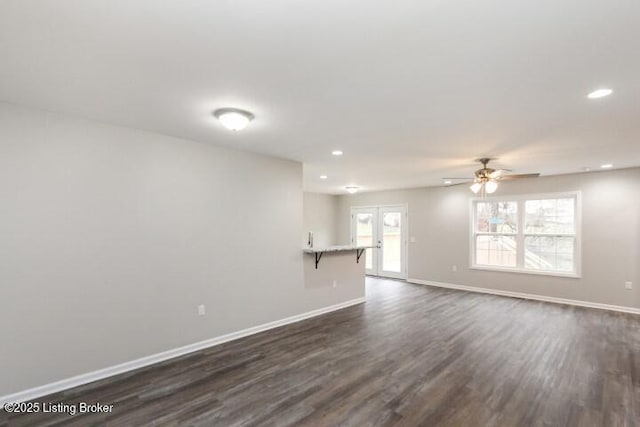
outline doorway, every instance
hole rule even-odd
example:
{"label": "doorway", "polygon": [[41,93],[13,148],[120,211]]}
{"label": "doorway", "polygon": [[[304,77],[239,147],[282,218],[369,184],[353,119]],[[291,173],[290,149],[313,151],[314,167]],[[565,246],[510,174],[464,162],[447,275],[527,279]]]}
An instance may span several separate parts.
{"label": "doorway", "polygon": [[367,249],[365,256],[365,272],[369,275],[393,278],[406,279],[407,275],[407,209],[406,205],[395,205],[391,206],[357,207],[351,208],[351,241],[353,245],[379,246],[379,249]]}

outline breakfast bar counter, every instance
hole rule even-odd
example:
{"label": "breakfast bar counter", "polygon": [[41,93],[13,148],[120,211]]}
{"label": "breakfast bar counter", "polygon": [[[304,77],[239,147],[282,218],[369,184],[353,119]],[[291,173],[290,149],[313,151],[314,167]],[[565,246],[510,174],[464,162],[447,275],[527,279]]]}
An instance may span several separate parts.
{"label": "breakfast bar counter", "polygon": [[303,252],[307,254],[311,254],[315,255],[315,268],[317,269],[320,260],[325,253],[348,252],[354,251],[356,255],[356,263],[359,263],[361,257],[365,250],[371,248],[377,248],[377,246],[365,246],[343,245],[336,246],[330,246],[322,248],[304,248]]}

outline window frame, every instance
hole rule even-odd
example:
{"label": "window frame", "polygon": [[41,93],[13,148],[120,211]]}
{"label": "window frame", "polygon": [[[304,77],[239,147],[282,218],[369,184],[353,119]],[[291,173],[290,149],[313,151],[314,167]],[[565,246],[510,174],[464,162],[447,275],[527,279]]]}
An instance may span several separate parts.
{"label": "window frame", "polygon": [[[573,278],[581,278],[581,241],[582,207],[580,191],[567,191],[569,192],[491,196],[482,198],[478,197],[470,199],[470,238],[469,269],[478,270],[515,273]],[[495,234],[476,231],[477,217],[477,206],[479,202],[517,202],[517,228],[516,233],[499,233],[495,235],[504,235],[515,236],[516,244],[516,267],[481,265],[476,264],[476,244],[478,236]],[[530,269],[525,267],[524,257],[525,237],[538,236],[563,237],[574,237],[574,271],[566,272]],[[526,211],[525,207],[526,201],[557,199],[567,199],[574,198],[574,214],[575,234],[558,233],[554,234],[537,234],[525,232]]]}

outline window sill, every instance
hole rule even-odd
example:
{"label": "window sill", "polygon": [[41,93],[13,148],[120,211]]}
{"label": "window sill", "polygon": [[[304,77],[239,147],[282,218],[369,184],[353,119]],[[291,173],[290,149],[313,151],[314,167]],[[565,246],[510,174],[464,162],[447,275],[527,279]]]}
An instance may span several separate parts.
{"label": "window sill", "polygon": [[558,277],[565,278],[580,279],[581,275],[580,274],[568,272],[568,273],[548,271],[536,270],[530,270],[514,268],[486,266],[472,265],[469,269],[476,270],[512,273],[522,274],[537,275]]}

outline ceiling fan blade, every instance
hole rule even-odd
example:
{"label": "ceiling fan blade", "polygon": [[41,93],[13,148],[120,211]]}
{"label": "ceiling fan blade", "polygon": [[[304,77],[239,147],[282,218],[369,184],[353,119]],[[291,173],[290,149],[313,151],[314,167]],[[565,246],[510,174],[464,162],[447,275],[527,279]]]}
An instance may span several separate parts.
{"label": "ceiling fan blade", "polygon": [[447,184],[446,187],[448,187],[462,185],[471,183],[473,181],[467,179],[467,181],[455,183],[453,184]]}
{"label": "ceiling fan blade", "polygon": [[490,178],[498,178],[502,176],[506,172],[511,172],[511,170],[507,169],[498,169],[500,170],[496,170],[489,175]]}
{"label": "ceiling fan blade", "polygon": [[446,180],[470,180],[474,178],[466,177],[446,177],[441,179]]}
{"label": "ceiling fan blade", "polygon": [[514,179],[533,178],[538,177],[541,175],[538,173],[533,173],[529,174],[525,174],[505,175],[497,178],[500,180],[510,180]]}

